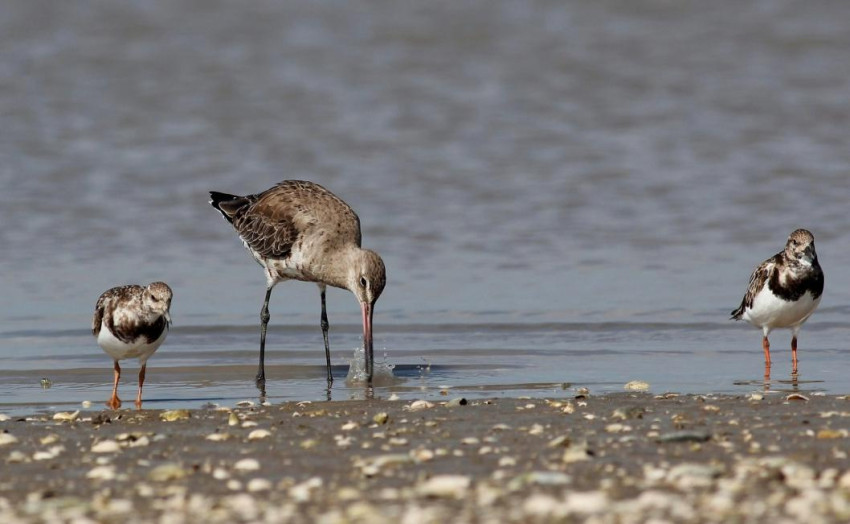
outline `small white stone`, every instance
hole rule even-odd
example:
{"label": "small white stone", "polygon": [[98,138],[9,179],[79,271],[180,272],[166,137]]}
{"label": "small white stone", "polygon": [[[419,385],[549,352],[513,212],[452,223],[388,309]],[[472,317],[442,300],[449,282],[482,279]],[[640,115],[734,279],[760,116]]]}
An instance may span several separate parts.
{"label": "small white stone", "polygon": [[624,385],[624,389],[628,391],[645,391],[649,390],[650,385],[646,381],[634,380],[629,382]]}
{"label": "small white stone", "polygon": [[434,452],[428,449],[419,449],[413,450],[410,454],[413,459],[417,462],[425,462],[433,459],[435,455]]}
{"label": "small white stone", "polygon": [[544,430],[544,426],[534,423],[528,432],[531,435],[538,435],[543,434]]}
{"label": "small white stone", "polygon": [[350,431],[358,428],[359,424],[353,421],[350,421],[346,423],[341,427],[342,432],[343,431]]}
{"label": "small white stone", "polygon": [[72,422],[78,419],[80,412],[79,410],[72,412],[58,412],[53,415],[53,420],[62,421],[67,421]]}
{"label": "small white stone", "polygon": [[9,415],[4,414],[0,414],[0,422],[2,422],[10,420],[10,419]]}
{"label": "small white stone", "polygon": [[248,436],[248,440],[258,440],[270,437],[272,433],[268,430],[264,429],[257,429],[250,432]]}
{"label": "small white stone", "polygon": [[467,494],[471,485],[471,477],[462,475],[437,475],[418,485],[416,489],[419,496],[443,498],[463,499]]}
{"label": "small white stone", "polygon": [[89,400],[85,400],[81,402],[81,406],[86,409],[87,409],[91,408],[92,404],[93,403]]}
{"label": "small white stone", "polygon": [[228,489],[234,491],[238,491],[242,489],[242,483],[236,479],[232,479],[228,481],[226,485]]}
{"label": "small white stone", "polygon": [[312,491],[319,488],[324,484],[320,477],[313,477],[305,481],[290,488],[289,490],[289,494],[296,502],[306,502],[310,500]]}
{"label": "small white stone", "polygon": [[213,441],[216,442],[225,441],[231,438],[231,435],[227,433],[215,433],[205,436],[205,440]]}
{"label": "small white stone", "polygon": [[212,472],[212,477],[217,480],[225,480],[231,477],[229,473],[225,468],[217,467]]}
{"label": "small white stone", "polygon": [[432,403],[425,400],[417,400],[412,403],[405,408],[410,411],[417,411],[431,408],[434,406]]}
{"label": "small white stone", "polygon": [[260,469],[260,463],[256,459],[250,458],[246,458],[239,461],[234,464],[233,468],[240,471],[254,471]]}
{"label": "small white stone", "polygon": [[97,466],[88,472],[86,475],[87,478],[95,480],[111,480],[115,479],[116,475],[114,466]]}
{"label": "small white stone", "polygon": [[258,423],[254,421],[249,420],[245,420],[241,425],[242,428],[250,428],[258,426]]}
{"label": "small white stone", "polygon": [[95,443],[90,450],[94,453],[112,453],[120,451],[120,445],[114,440],[108,439]]}
{"label": "small white stone", "polygon": [[11,434],[7,433],[0,433],[0,446],[12,444],[19,442],[17,438]]}
{"label": "small white stone", "polygon": [[498,464],[499,467],[511,467],[516,465],[516,458],[515,458],[511,456],[504,456],[499,459]]}
{"label": "small white stone", "polygon": [[249,481],[247,485],[247,491],[251,492],[268,491],[272,489],[272,484],[269,480],[261,478],[254,478]]}

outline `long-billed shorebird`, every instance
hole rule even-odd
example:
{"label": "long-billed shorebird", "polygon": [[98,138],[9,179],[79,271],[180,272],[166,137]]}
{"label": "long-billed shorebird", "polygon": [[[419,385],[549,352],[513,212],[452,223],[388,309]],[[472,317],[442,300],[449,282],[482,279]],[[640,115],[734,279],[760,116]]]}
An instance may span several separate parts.
{"label": "long-billed shorebird", "polygon": [[320,185],[307,181],[284,181],[261,193],[245,196],[240,196],[210,191],[211,203],[234,227],[245,246],[264,270],[267,282],[267,288],[260,316],[261,323],[259,364],[256,380],[257,386],[263,390],[265,382],[264,359],[267,326],[270,317],[268,307],[272,290],[277,283],[291,279],[318,283],[321,299],[321,321],[326,357],[328,386],[333,382],[331,368],[325,295],[327,285],[350,290],[355,295],[361,307],[367,380],[371,384],[373,373],[372,317],[374,305],[384,289],[386,280],[384,263],[378,254],[370,250],[361,248],[361,235],[359,218],[349,205]]}
{"label": "long-billed shorebird", "polygon": [[820,303],[824,285],[824,275],[817,258],[813,235],[806,229],[798,229],[790,234],[784,250],[761,263],[751,275],[748,289],[739,307],[731,313],[733,319],[737,320],[744,319],[753,325],[762,329],[766,371],[768,376],[771,360],[768,336],[773,328],[790,328],[792,332],[792,373],[797,374],[797,336],[803,324],[813,313]]}
{"label": "long-billed shorebird", "polygon": [[173,294],[169,286],[163,282],[154,282],[145,287],[134,285],[115,287],[104,292],[97,300],[92,323],[92,333],[97,339],[98,344],[114,361],[114,381],[112,395],[106,406],[117,410],[121,405],[117,392],[121,371],[119,360],[130,358],[138,358],[141,366],[138,377],[139,383],[135,405],[140,408],[142,403],[142,390],[145,378],[147,361],[161,345],[166,338],[171,321],[169,310]]}

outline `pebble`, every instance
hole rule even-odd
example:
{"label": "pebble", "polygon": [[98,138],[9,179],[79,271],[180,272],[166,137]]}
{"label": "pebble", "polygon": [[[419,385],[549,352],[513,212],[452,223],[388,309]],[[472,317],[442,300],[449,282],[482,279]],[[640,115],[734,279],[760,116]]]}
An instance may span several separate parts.
{"label": "pebble", "polygon": [[254,471],[260,469],[260,464],[258,460],[251,458],[246,458],[238,461],[234,464],[233,469],[240,471]]}
{"label": "pebble", "polygon": [[650,387],[649,383],[642,381],[638,380],[634,380],[629,382],[624,385],[624,389],[628,391],[648,391]]}
{"label": "pebble", "polygon": [[431,402],[424,400],[418,400],[411,403],[410,405],[406,406],[406,409],[410,411],[417,411],[431,408],[434,406]]}
{"label": "pebble", "polygon": [[10,419],[9,415],[4,414],[0,414],[0,422],[2,422],[10,420]]}
{"label": "pebble", "polygon": [[[381,412],[377,414],[371,419],[378,425],[383,425],[387,423],[389,419],[389,415],[385,412]],[[414,410],[411,404],[411,411]],[[426,406],[429,407],[431,406]]]}
{"label": "pebble", "polygon": [[164,482],[186,478],[187,472],[178,464],[169,462],[155,467],[148,472],[147,478],[152,481],[157,482]]}
{"label": "pebble", "polygon": [[310,500],[313,491],[323,486],[323,480],[319,477],[313,477],[305,481],[290,488],[289,490],[289,494],[296,502],[306,502]]}
{"label": "pebble", "polygon": [[448,401],[445,405],[447,407],[453,407],[464,406],[468,404],[467,398],[459,397],[458,398],[454,398]]}
{"label": "pebble", "polygon": [[169,422],[183,420],[190,418],[190,412],[185,409],[179,409],[177,410],[168,410],[163,412],[159,414],[159,418],[164,421]]}
{"label": "pebble", "polygon": [[417,485],[416,490],[417,494],[424,497],[451,498],[460,500],[465,498],[470,488],[472,482],[471,477],[463,475],[454,475],[447,474],[443,475],[437,475]]}
{"label": "pebble", "polygon": [[261,478],[254,478],[249,481],[246,487],[247,491],[251,492],[268,491],[272,490],[272,484],[269,480]]}
{"label": "pebble", "polygon": [[228,425],[231,426],[236,426],[238,425],[240,421],[238,415],[234,412],[230,412],[228,416]]}
{"label": "pebble", "polygon": [[120,444],[114,440],[108,439],[96,443],[92,445],[91,450],[94,453],[112,453],[117,452],[121,450]]}
{"label": "pebble", "polygon": [[71,422],[76,421],[79,417],[81,411],[77,410],[73,412],[58,412],[53,415],[53,420],[62,421],[66,421]]}
{"label": "pebble", "polygon": [[267,438],[271,436],[271,431],[264,429],[257,429],[250,432],[247,438],[249,440],[258,440]]}
{"label": "pebble", "polygon": [[217,442],[229,440],[233,436],[227,433],[213,433],[206,436],[205,439],[211,441]]}
{"label": "pebble", "polygon": [[115,466],[97,466],[91,470],[86,474],[86,478],[97,480],[112,480],[116,478]]}
{"label": "pebble", "polygon": [[19,442],[17,438],[11,434],[7,433],[0,433],[0,446],[12,444]]}
{"label": "pebble", "polygon": [[545,486],[550,486],[565,485],[571,483],[572,479],[568,474],[562,472],[550,471],[532,471],[526,475],[525,481],[530,484]]}

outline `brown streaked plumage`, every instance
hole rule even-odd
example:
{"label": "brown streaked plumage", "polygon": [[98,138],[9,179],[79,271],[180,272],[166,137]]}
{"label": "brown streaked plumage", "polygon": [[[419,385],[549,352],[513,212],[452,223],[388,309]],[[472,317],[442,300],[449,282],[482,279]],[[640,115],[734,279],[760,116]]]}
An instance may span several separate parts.
{"label": "brown streaked plumage", "polygon": [[116,393],[121,372],[119,360],[138,357],[140,364],[138,393],[135,404],[140,408],[142,403],[142,392],[145,376],[147,361],[165,340],[170,324],[170,306],[173,294],[169,286],[163,282],[154,282],[147,286],[129,285],[112,288],[103,293],[97,301],[92,322],[92,333],[97,339],[98,344],[114,361],[114,381],[112,395],[106,406],[116,410],[122,404]]}
{"label": "brown streaked plumage", "polygon": [[768,336],[772,329],[789,327],[792,331],[792,372],[797,374],[797,336],[803,323],[811,316],[819,304],[824,286],[824,275],[817,258],[813,235],[806,229],[797,229],[789,236],[784,250],[763,262],[755,269],[750,278],[748,288],[739,307],[731,313],[733,319],[747,321],[763,330],[763,338],[762,345],[765,356],[766,369],[764,374],[769,375],[770,359],[770,347]]}
{"label": "brown streaked plumage", "polygon": [[259,388],[264,391],[264,355],[267,326],[269,318],[268,305],[272,289],[279,282],[292,279],[317,283],[320,289],[322,311],[321,320],[326,356],[328,385],[332,382],[325,295],[326,285],[350,290],[361,304],[367,376],[371,383],[373,371],[372,326],[373,308],[385,285],[385,267],[378,253],[361,248],[360,222],[356,213],[342,200],[320,185],[307,181],[284,181],[261,193],[245,196],[239,196],[210,191],[211,203],[233,226],[251,254],[264,269],[267,282],[267,290],[261,314],[261,332],[259,365],[256,381]]}

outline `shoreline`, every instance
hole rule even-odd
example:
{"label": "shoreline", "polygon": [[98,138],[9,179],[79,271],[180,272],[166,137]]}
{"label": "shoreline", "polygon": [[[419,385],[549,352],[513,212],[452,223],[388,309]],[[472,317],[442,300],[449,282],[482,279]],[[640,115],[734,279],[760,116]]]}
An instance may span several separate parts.
{"label": "shoreline", "polygon": [[554,519],[601,522],[641,522],[654,518],[681,521],[717,522],[792,519],[823,523],[850,519],[850,399],[835,395],[698,395],[619,393],[598,396],[578,394],[568,401],[522,398],[441,402],[374,400],[284,403],[270,406],[248,405],[216,409],[91,411],[50,416],[12,417],[0,421],[0,521],[8,523],[83,520],[135,522],[400,522],[522,522]]}

